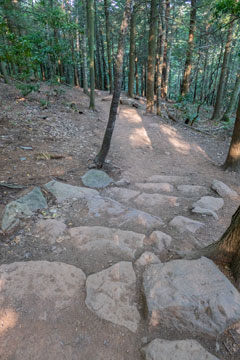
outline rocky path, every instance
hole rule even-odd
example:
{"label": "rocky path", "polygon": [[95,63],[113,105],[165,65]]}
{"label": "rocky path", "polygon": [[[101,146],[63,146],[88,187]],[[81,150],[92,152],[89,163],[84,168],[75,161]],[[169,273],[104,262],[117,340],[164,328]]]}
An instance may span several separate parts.
{"label": "rocky path", "polygon": [[[2,230],[7,231],[21,228],[14,240],[8,263],[0,265],[0,359],[7,360],[49,359],[131,360],[172,360],[239,359],[239,343],[240,293],[214,263],[205,258],[190,261],[172,259],[176,250],[191,250],[208,244],[217,238],[226,225],[226,215],[230,219],[233,210],[239,203],[239,187],[232,174],[224,174],[212,164],[204,151],[192,136],[187,149],[187,140],[171,126],[144,115],[142,111],[122,105],[119,121],[113,141],[113,150],[110,157],[119,159],[124,170],[121,178],[116,181],[92,169],[82,180],[82,186],[73,186],[53,179],[41,188],[37,187],[20,198],[7,205],[2,222]],[[99,98],[99,105],[107,113],[107,105],[101,105]]]}

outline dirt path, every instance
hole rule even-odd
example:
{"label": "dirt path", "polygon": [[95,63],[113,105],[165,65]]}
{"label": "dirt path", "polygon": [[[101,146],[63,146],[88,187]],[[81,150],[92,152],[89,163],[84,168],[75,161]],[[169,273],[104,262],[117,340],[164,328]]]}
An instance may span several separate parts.
{"label": "dirt path", "polygon": [[[218,167],[227,151],[228,143],[218,138],[203,135],[178,124],[172,124],[163,114],[163,118],[145,114],[144,110],[121,105],[108,159],[110,163],[107,168],[114,181],[125,179],[129,181],[122,186],[115,183],[105,189],[92,190],[83,186],[81,177],[87,170],[88,160],[93,158],[98,150],[104,133],[110,102],[101,100],[107,93],[97,92],[97,112],[88,111],[88,100],[79,89],[65,89],[59,96],[49,95],[50,105],[45,110],[40,104],[40,99],[50,90],[45,88],[40,95],[34,95],[27,101],[19,102],[19,94],[2,84],[5,91],[5,102],[2,106],[3,120],[0,126],[2,151],[0,181],[28,185],[21,191],[0,187],[2,200],[1,209],[2,215],[6,204],[29,192],[33,186],[39,186],[48,203],[48,207],[20,220],[19,226],[9,233],[2,232],[0,244],[0,336],[1,340],[0,359],[7,360],[49,359],[142,360],[142,347],[158,338],[169,340],[195,339],[220,360],[239,359],[239,352],[227,350],[222,330],[240,315],[237,292],[214,265],[206,282],[201,276],[189,277],[189,294],[183,297],[183,301],[190,301],[190,308],[182,315],[181,310],[185,305],[176,305],[179,299],[173,297],[180,290],[175,286],[169,301],[174,300],[173,311],[166,306],[160,316],[157,309],[151,312],[148,291],[151,282],[147,274],[150,264],[155,264],[158,278],[162,275],[165,267],[175,263],[171,260],[176,250],[189,250],[204,246],[219,238],[239,204],[239,197],[234,199],[224,197],[224,203],[216,212],[216,217],[192,213],[192,205],[203,196],[220,197],[210,188],[214,179],[221,180],[240,195],[239,178],[237,174],[224,172]],[[192,221],[190,231],[170,224],[179,215]],[[175,275],[173,269],[168,271],[163,283],[171,288],[173,279],[184,272],[180,262]],[[42,154],[63,154],[62,158],[49,160],[38,158]],[[192,355],[191,360],[210,358],[201,348],[196,355]],[[216,290],[211,282],[211,272],[218,278]],[[161,349],[156,356],[145,355],[145,359],[160,359]],[[173,359],[179,359],[178,344],[173,353]],[[183,358],[187,359],[189,351],[183,344]],[[33,147],[29,153],[19,147],[25,145]],[[196,262],[196,272],[203,273],[210,264],[206,265],[200,271]],[[202,291],[200,297],[191,291],[196,287]],[[233,300],[225,297],[231,292],[236,292]],[[210,321],[211,326],[198,323],[205,319]],[[155,293],[161,295],[161,288]]]}

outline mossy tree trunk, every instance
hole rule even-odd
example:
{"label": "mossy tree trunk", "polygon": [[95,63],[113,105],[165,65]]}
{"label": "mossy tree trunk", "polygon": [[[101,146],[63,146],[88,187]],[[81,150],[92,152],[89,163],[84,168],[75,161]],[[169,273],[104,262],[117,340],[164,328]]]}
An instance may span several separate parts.
{"label": "mossy tree trunk", "polygon": [[233,112],[235,106],[237,102],[238,96],[240,92],[240,69],[238,73],[233,91],[231,95],[231,98],[228,106],[222,118],[221,117],[221,121],[229,121],[230,118]]}

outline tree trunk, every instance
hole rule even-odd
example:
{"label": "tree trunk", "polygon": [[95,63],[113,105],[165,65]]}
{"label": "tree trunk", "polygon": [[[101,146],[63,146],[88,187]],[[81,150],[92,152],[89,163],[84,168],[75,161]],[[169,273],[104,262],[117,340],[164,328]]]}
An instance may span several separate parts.
{"label": "tree trunk", "polygon": [[106,24],[106,34],[107,50],[108,66],[109,84],[109,89],[111,95],[113,91],[112,68],[112,57],[111,52],[110,35],[109,16],[108,4],[108,0],[104,0],[104,5]]}
{"label": "tree trunk", "polygon": [[4,80],[6,84],[9,84],[10,82],[7,72],[5,64],[3,61],[0,61],[0,67]]}
{"label": "tree trunk", "polygon": [[108,89],[107,72],[107,68],[105,58],[104,49],[103,34],[100,22],[99,24],[100,41],[101,47],[102,60],[103,68],[103,80],[104,90],[106,90]]}
{"label": "tree trunk", "polygon": [[98,168],[101,168],[103,165],[109,150],[112,136],[115,124],[120,97],[121,92],[122,78],[123,61],[125,46],[125,41],[127,33],[128,25],[131,9],[131,0],[126,0],[124,12],[120,29],[118,43],[118,49],[115,67],[114,86],[114,91],[109,114],[108,122],[101,148],[94,161]]}
{"label": "tree trunk", "polygon": [[161,9],[161,15],[159,19],[159,23],[158,30],[159,31],[158,38],[158,45],[157,64],[157,115],[160,116],[161,116],[161,88],[162,78],[163,58],[164,49],[165,39],[165,32],[163,28],[163,19],[162,6]]}
{"label": "tree trunk", "polygon": [[229,27],[227,41],[225,46],[225,50],[224,55],[222,66],[220,78],[218,88],[216,101],[213,114],[211,120],[215,120],[219,119],[222,106],[223,99],[226,81],[226,79],[228,68],[230,56],[232,40],[233,32],[233,22],[232,22]]}
{"label": "tree trunk", "polygon": [[238,172],[240,172],[240,97],[239,99],[236,118],[231,142],[227,158],[224,165],[224,168],[227,169]]}
{"label": "tree trunk", "polygon": [[95,91],[94,93],[95,87],[95,76],[94,55],[94,0],[87,0],[88,21],[89,39],[89,51],[90,71],[90,100],[89,109],[95,110]]}
{"label": "tree trunk", "polygon": [[88,89],[88,85],[87,66],[87,42],[86,23],[86,4],[85,0],[82,0],[82,22],[83,26],[82,41],[82,55],[83,61],[82,65],[83,71],[83,90],[86,95],[89,95]]}
{"label": "tree trunk", "polygon": [[98,18],[99,20],[98,9],[97,0],[95,0],[95,29],[96,47],[96,56],[98,72],[98,88],[102,90],[103,89],[103,85],[102,68],[100,52],[100,46],[99,31]]}
{"label": "tree trunk", "polygon": [[162,75],[161,94],[161,98],[165,99],[167,98],[168,80],[167,74],[168,62],[168,36],[170,11],[170,0],[165,0],[164,2],[163,0],[164,11],[163,30],[164,32],[165,30],[164,43],[164,52],[163,56]]}
{"label": "tree trunk", "polygon": [[189,93],[190,83],[190,78],[192,66],[192,58],[194,43],[194,38],[196,27],[196,1],[198,0],[191,0],[190,24],[189,31],[188,47],[186,55],[186,60],[184,70],[181,92],[181,96],[185,96]]}
{"label": "tree trunk", "polygon": [[221,117],[221,121],[229,121],[229,120],[231,116],[237,101],[240,90],[240,71],[237,75],[236,81],[235,84],[231,97],[229,104],[222,118]]}
{"label": "tree trunk", "polygon": [[156,46],[156,36],[157,14],[157,9],[158,1],[156,0],[151,0],[150,26],[149,30],[148,51],[148,60],[147,81],[147,104],[146,111],[151,113],[154,112],[154,86],[155,68]]}
{"label": "tree trunk", "polygon": [[135,46],[136,38],[136,4],[133,9],[133,11],[131,15],[130,26],[130,44],[129,61],[129,65],[128,84],[128,94],[131,99],[134,95],[134,78],[135,54],[136,44]]}
{"label": "tree trunk", "polygon": [[138,58],[135,50],[135,74],[136,90],[136,95],[139,95],[139,82],[138,67]]}
{"label": "tree trunk", "polygon": [[214,261],[229,265],[238,284],[239,287],[240,283],[240,205],[237,210],[232,217],[231,224],[224,233],[219,240],[204,248],[196,251],[185,256],[189,259],[194,259],[204,256],[213,260]]}

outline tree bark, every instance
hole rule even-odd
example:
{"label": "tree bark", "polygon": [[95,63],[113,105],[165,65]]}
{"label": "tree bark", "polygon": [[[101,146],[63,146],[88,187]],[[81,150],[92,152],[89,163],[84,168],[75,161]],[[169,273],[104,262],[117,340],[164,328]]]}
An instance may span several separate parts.
{"label": "tree bark", "polygon": [[163,56],[162,75],[161,94],[161,98],[166,99],[167,97],[168,83],[167,71],[168,67],[168,39],[169,27],[170,7],[170,0],[165,0],[163,1],[164,11],[163,30],[164,32],[165,30],[164,43],[164,52]]}
{"label": "tree bark", "polygon": [[231,223],[219,240],[204,248],[191,253],[185,256],[186,258],[191,259],[195,259],[204,256],[214,261],[227,265],[229,265],[236,280],[239,287],[240,283],[240,205],[237,210],[232,217]]}
{"label": "tree bark", "polygon": [[154,112],[154,86],[155,68],[156,46],[156,36],[157,14],[157,9],[158,1],[156,0],[151,0],[150,26],[149,32],[148,49],[148,59],[147,80],[147,102],[146,111],[150,113]]}
{"label": "tree bark", "polygon": [[216,101],[213,114],[211,120],[215,120],[219,119],[222,106],[223,99],[225,87],[228,68],[230,57],[231,46],[232,42],[233,30],[233,22],[232,22],[229,27],[227,39],[226,43],[225,48],[224,56],[222,66],[220,78],[218,88],[217,94]]}
{"label": "tree bark", "polygon": [[227,158],[224,164],[224,168],[227,169],[238,172],[240,172],[240,97],[239,99],[237,111],[235,123],[231,142]]}
{"label": "tree bark", "polygon": [[121,91],[122,80],[123,60],[125,48],[125,41],[127,33],[128,28],[128,24],[131,10],[131,0],[126,0],[124,12],[120,29],[118,43],[118,49],[115,67],[114,86],[114,91],[109,114],[108,122],[101,148],[94,161],[97,167],[101,168],[103,165],[107,155],[110,148],[111,140],[116,120],[117,112],[119,104],[120,97]]}
{"label": "tree bark", "polygon": [[106,34],[107,50],[108,66],[109,84],[109,89],[111,95],[113,91],[113,87],[112,70],[112,59],[111,52],[110,35],[109,16],[108,4],[108,0],[104,0],[104,5],[106,24]]}
{"label": "tree bark", "polygon": [[96,60],[98,71],[98,88],[102,90],[103,88],[103,83],[102,68],[100,52],[100,42],[99,29],[98,18],[99,20],[97,0],[94,1],[95,9],[95,29],[96,47]]}
{"label": "tree bark", "polygon": [[163,28],[163,8],[161,7],[158,30],[158,45],[157,64],[157,115],[161,117],[161,90],[162,76],[163,60],[165,37],[166,34]]}
{"label": "tree bark", "polygon": [[94,93],[95,87],[95,76],[94,55],[94,0],[87,0],[88,21],[89,39],[89,51],[90,71],[90,100],[89,109],[95,110],[95,91]]}
{"label": "tree bark", "polygon": [[235,84],[231,97],[229,104],[223,116],[220,121],[229,121],[230,118],[233,112],[235,105],[236,105],[238,96],[240,92],[240,71],[237,75],[236,81]]}
{"label": "tree bark", "polygon": [[134,76],[135,54],[136,44],[135,46],[136,36],[136,5],[134,5],[133,10],[131,15],[130,24],[130,44],[129,61],[129,65],[128,84],[128,93],[129,97],[133,98],[134,94]]}
{"label": "tree bark", "polygon": [[190,24],[189,31],[188,46],[186,55],[186,59],[183,76],[181,92],[181,96],[185,96],[189,93],[190,83],[190,78],[192,66],[192,57],[194,45],[194,38],[196,27],[196,1],[198,0],[191,0]]}
{"label": "tree bark", "polygon": [[86,25],[86,4],[85,0],[82,0],[82,22],[83,26],[82,41],[82,53],[83,61],[82,65],[83,71],[83,90],[86,95],[89,95],[88,89],[88,85],[87,66],[87,44]]}

